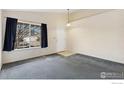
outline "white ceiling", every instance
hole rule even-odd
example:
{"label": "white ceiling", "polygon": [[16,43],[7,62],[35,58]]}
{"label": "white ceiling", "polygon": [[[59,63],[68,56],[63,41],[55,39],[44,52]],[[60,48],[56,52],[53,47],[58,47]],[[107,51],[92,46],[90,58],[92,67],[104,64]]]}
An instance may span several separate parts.
{"label": "white ceiling", "polygon": [[[22,11],[35,12],[49,12],[52,13],[50,12],[57,13],[67,13],[67,9],[4,9],[4,11]],[[78,9],[70,9],[70,13],[71,13],[77,10]]]}
{"label": "white ceiling", "polygon": [[96,15],[106,12],[112,11],[114,9],[82,9],[78,10],[74,12],[71,13],[70,17],[70,21],[78,20],[84,18]]}
{"label": "white ceiling", "polygon": [[[92,16],[105,12],[112,10],[113,9],[70,9],[70,14],[71,12],[70,17],[70,21],[73,21],[79,19],[85,18],[91,16]],[[37,12],[52,13],[56,13],[67,14],[67,9],[5,9],[2,11],[17,11],[32,12]]]}
{"label": "white ceiling", "polygon": [[[3,11],[21,11],[34,12],[49,12],[52,13],[50,12],[57,13],[67,13],[67,9],[3,9]],[[91,13],[96,12],[102,12],[107,11],[112,9],[70,9],[70,11],[69,9],[70,13],[76,13],[74,12],[78,13],[76,12],[81,12],[85,14],[89,13],[93,12]]]}

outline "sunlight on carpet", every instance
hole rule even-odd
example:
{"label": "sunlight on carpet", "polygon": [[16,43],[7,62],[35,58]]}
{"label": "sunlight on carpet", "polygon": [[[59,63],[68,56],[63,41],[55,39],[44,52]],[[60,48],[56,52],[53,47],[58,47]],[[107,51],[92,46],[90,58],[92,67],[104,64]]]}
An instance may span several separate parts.
{"label": "sunlight on carpet", "polygon": [[76,53],[69,51],[64,51],[57,53],[62,56],[66,57],[76,54]]}

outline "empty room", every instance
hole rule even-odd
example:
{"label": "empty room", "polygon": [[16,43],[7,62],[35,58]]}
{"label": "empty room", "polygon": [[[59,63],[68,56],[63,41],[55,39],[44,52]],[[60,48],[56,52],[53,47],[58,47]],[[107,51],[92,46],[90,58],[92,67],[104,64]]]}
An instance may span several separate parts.
{"label": "empty room", "polygon": [[124,9],[1,9],[0,12],[0,79],[124,79],[124,74],[123,76],[124,70]]}

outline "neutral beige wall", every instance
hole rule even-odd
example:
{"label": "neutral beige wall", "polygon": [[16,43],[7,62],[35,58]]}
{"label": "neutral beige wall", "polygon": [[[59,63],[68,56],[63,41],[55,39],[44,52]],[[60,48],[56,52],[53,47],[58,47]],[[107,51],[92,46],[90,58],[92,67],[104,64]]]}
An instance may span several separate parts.
{"label": "neutral beige wall", "polygon": [[0,68],[1,70],[2,62],[2,11],[0,9]]}
{"label": "neutral beige wall", "polygon": [[124,10],[112,10],[114,11],[104,13],[102,14],[97,15],[90,17],[85,18],[71,23],[71,27],[69,31],[67,31],[67,35],[68,37],[67,42],[68,40],[67,46],[69,51],[70,50],[79,53],[88,55],[105,59],[115,61],[120,63],[124,63]]}
{"label": "neutral beige wall", "polygon": [[27,11],[23,12],[9,11],[3,11],[3,36],[4,36],[5,30],[5,19],[4,17],[11,17],[25,20],[30,21],[32,21],[42,23],[46,23],[48,26],[48,43],[49,47],[45,49],[41,48],[28,49],[16,50],[15,50],[11,52],[3,52],[3,63],[8,63],[21,60],[29,58],[31,58],[44,55],[55,53],[60,51],[64,51],[65,49],[65,40],[64,42],[65,34],[65,26],[66,22],[65,20],[65,16],[61,15],[63,14],[57,13],[46,13],[30,12],[25,12]]}

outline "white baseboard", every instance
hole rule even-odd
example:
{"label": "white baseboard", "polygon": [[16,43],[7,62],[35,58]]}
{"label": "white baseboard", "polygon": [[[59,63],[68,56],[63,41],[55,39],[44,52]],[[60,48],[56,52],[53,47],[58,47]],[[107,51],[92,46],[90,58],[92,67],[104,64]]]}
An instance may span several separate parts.
{"label": "white baseboard", "polygon": [[117,63],[124,64],[124,62],[123,61],[113,60],[115,59],[110,59],[105,57],[101,57],[97,55],[87,54],[88,53],[76,52],[79,54],[85,55],[93,57],[102,59],[106,60]]}
{"label": "white baseboard", "polygon": [[16,62],[29,59],[38,57],[45,56],[58,53],[62,51],[56,51],[58,52],[49,53],[37,56],[25,58],[24,59],[16,60],[12,61],[14,60],[8,61],[3,61],[2,65],[3,64],[6,64]]}

